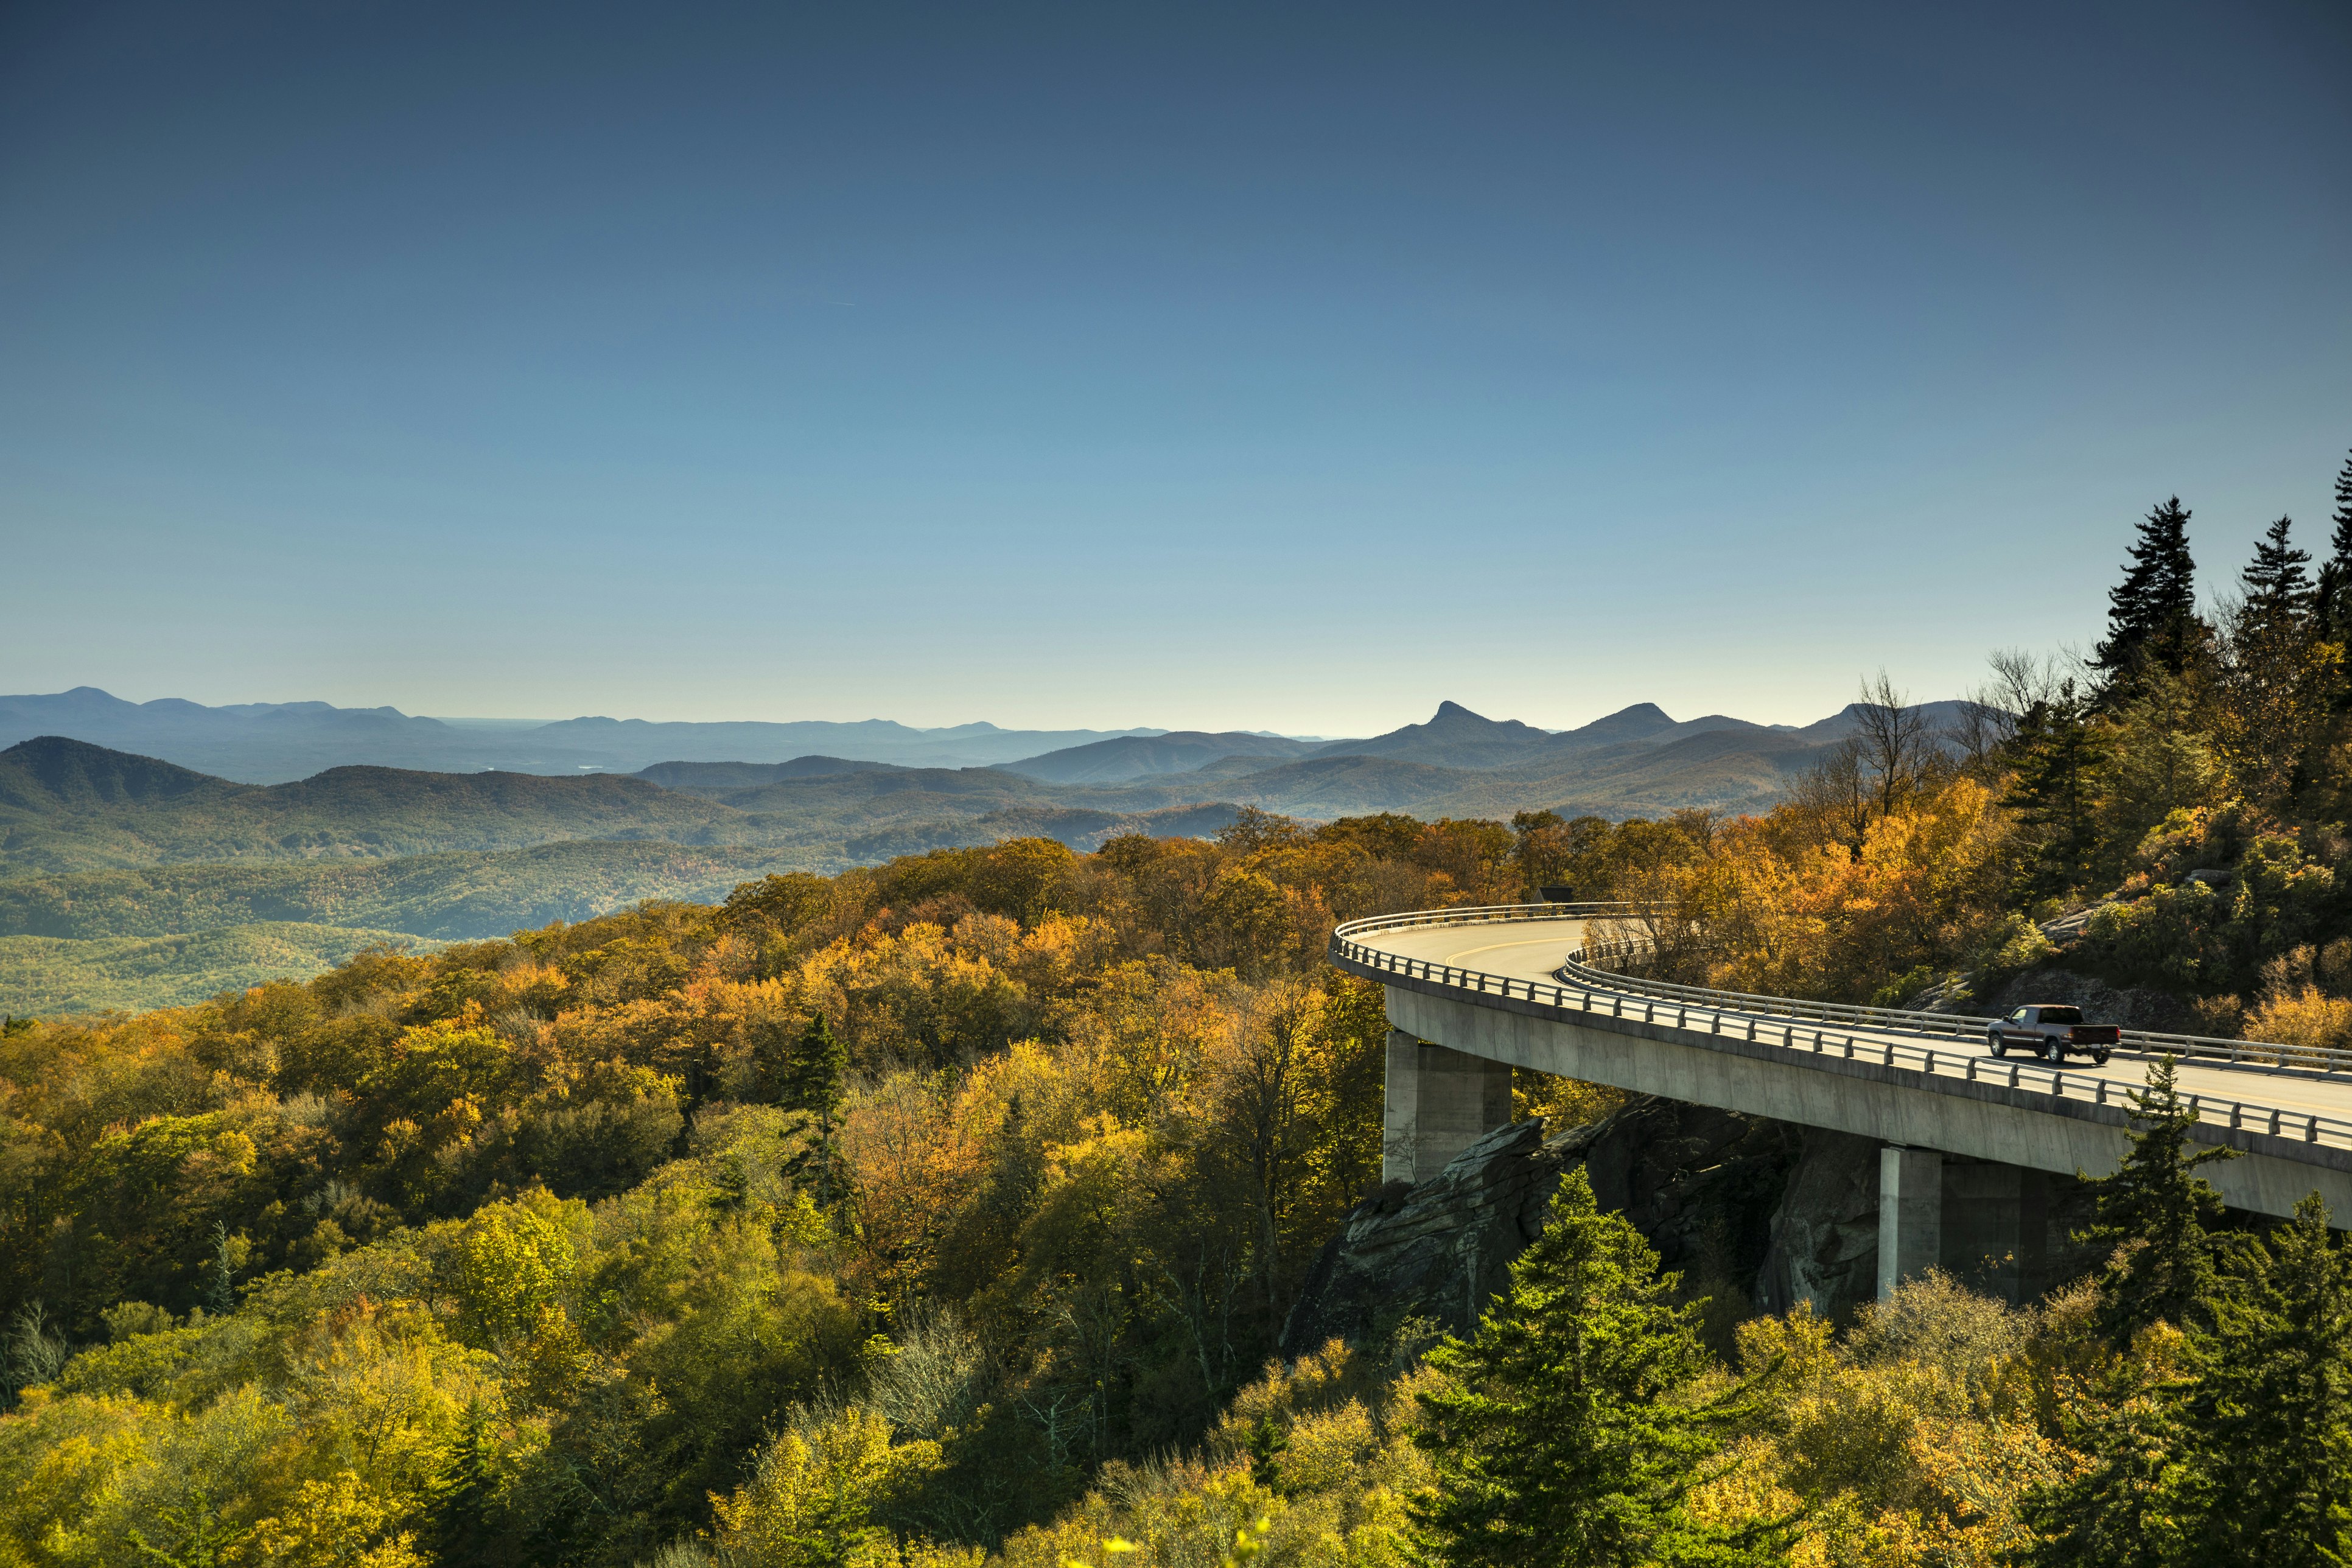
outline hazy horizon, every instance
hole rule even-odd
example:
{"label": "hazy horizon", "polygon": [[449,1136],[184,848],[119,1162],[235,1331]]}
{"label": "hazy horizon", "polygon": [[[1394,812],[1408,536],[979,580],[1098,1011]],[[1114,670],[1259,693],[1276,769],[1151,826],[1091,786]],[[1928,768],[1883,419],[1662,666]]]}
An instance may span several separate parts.
{"label": "hazy horizon", "polygon": [[2092,642],[2137,519],[2177,492],[2209,591],[2227,587],[2263,524],[2288,512],[2316,545],[2352,429],[2352,13],[2326,5],[1686,6],[700,7],[66,4],[27,0],[0,20],[0,534],[10,582],[0,685],[454,712],[611,712],[693,721],[812,715],[1059,729],[1147,715],[1154,725],[1363,735],[1425,718],[1441,699],[1562,729],[1639,701],[1801,724],[1843,705],[1867,670],[1922,695],[1968,690],[1989,647]]}
{"label": "hazy horizon", "polygon": [[[986,724],[999,730],[1023,732],[1095,731],[1108,734],[1192,731],[1251,733],[1308,742],[1369,737],[1431,721],[1436,705],[1370,730],[1290,731],[1237,722],[1181,726],[1088,720],[1050,725],[1009,723],[983,716],[932,724],[914,724],[888,713],[867,713],[848,717],[801,714],[776,717],[732,714],[698,720],[601,710],[534,718],[426,712],[394,701],[362,705],[333,703],[330,706],[355,710],[389,708],[409,718],[426,719],[451,726],[532,727],[593,720],[663,724],[678,723],[849,724],[886,722],[929,733]],[[1861,697],[1858,690],[1832,706],[1796,719],[1765,718],[1720,707],[1680,710],[1643,699],[1565,721],[1538,721],[1521,713],[1483,710],[1471,703],[1457,703],[1483,718],[1499,721],[1517,720],[1556,733],[1570,731],[1635,707],[1654,705],[1678,723],[1708,717],[1727,717],[1769,727],[1798,728],[1834,716]],[[86,681],[54,691],[0,693],[0,697],[59,697],[79,689],[98,690],[119,700],[135,703],[194,700],[173,691],[139,698]],[[287,706],[326,700],[313,698],[252,698],[199,704],[215,710],[247,706]],[[1955,696],[1905,692],[1909,700],[1919,704],[1957,700]]]}

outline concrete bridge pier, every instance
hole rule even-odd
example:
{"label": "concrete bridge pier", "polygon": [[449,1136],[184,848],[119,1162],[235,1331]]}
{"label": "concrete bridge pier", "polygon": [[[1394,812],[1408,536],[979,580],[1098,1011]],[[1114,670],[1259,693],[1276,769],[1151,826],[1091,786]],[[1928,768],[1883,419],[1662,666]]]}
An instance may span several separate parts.
{"label": "concrete bridge pier", "polygon": [[1918,1277],[1941,1263],[1944,1155],[1938,1151],[1890,1144],[1881,1149],[1879,1184],[1879,1229],[1877,1257],[1877,1299],[1885,1301],[1903,1280]]}
{"label": "concrete bridge pier", "polygon": [[1434,1176],[1472,1142],[1512,1121],[1511,1065],[1423,1042],[1405,1031],[1391,1028],[1387,1035],[1382,1181],[1420,1182]]}
{"label": "concrete bridge pier", "polygon": [[1922,1148],[1890,1144],[1881,1150],[1877,1297],[1885,1301],[1899,1283],[1938,1267],[1977,1289],[2019,1305],[2033,1300],[2045,1289],[2050,1178],[2042,1172],[1994,1162],[1968,1159]]}

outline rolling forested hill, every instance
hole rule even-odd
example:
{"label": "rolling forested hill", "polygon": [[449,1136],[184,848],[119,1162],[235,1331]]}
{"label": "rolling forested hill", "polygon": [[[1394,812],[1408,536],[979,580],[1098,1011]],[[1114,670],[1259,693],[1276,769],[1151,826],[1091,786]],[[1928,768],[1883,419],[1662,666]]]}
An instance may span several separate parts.
{"label": "rolling forested hill", "polygon": [[247,785],[80,742],[43,736],[0,752],[0,1015],[172,1005],[280,974],[312,975],[372,942],[429,944],[597,917],[649,899],[718,900],[737,884],[787,869],[830,873],[907,852],[1035,835],[1089,848],[1121,830],[1180,835],[1211,832],[1233,819],[1232,805],[1199,803],[1190,786],[1066,787],[990,769],[910,769],[815,758],[781,764],[671,764],[653,771],[685,788],[635,777],[426,773],[346,766],[287,784]]}
{"label": "rolling forested hill", "polygon": [[[372,941],[434,944],[597,917],[648,899],[715,900],[738,883],[785,869],[831,874],[906,855],[1034,836],[1087,851],[1124,832],[1181,837],[1216,833],[1244,805],[1312,821],[1377,813],[1500,820],[1530,809],[1617,818],[1697,806],[1737,812],[1769,808],[1801,770],[1853,727],[1851,710],[1798,731],[1715,715],[1682,721],[1643,703],[1565,732],[1487,718],[1449,701],[1428,721],[1360,741],[1313,742],[1243,731],[1100,735],[1003,767],[941,767],[834,754],[651,763],[635,774],[425,771],[373,765],[337,765],[291,782],[252,784],[78,739],[37,735],[0,752],[0,1014],[165,1004],[284,973],[309,975]],[[34,707],[225,744],[240,734],[414,742],[450,728],[395,713],[303,704],[235,710],[168,704],[125,705],[95,692]],[[562,735],[717,744],[713,731],[772,748],[788,730],[919,760],[931,744],[1008,746],[1014,731],[914,731],[896,725],[651,726],[586,721],[541,728]]]}
{"label": "rolling forested hill", "polygon": [[447,853],[370,860],[190,864],[0,879],[0,935],[75,939],[159,936],[255,921],[297,921],[392,931],[438,940],[468,940],[506,934],[517,929],[593,918],[652,897],[712,901],[740,882],[776,871],[804,868],[804,858],[790,851],[744,847],[697,848],[657,843],[585,840],[492,853]]}

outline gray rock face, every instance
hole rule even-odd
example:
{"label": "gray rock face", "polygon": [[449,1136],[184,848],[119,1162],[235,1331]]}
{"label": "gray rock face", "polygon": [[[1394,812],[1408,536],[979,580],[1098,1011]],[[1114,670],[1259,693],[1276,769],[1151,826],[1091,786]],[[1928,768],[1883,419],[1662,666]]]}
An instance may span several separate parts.
{"label": "gray rock face", "polygon": [[1549,1200],[1564,1170],[1582,1163],[1602,1207],[1623,1212],[1658,1249],[1666,1267],[1684,1272],[1694,1285],[1745,1290],[1764,1261],[1772,1235],[1772,1216],[1798,1153],[1796,1131],[1785,1123],[1646,1098],[1597,1124],[1570,1129],[1547,1142],[1541,1121],[1519,1122],[1489,1134],[1464,1151],[1438,1176],[1416,1185],[1391,1182],[1351,1213],[1312,1268],[1282,1337],[1284,1353],[1300,1355],[1335,1336],[1363,1343],[1377,1341],[1405,1316],[1429,1316],[1456,1332],[1471,1330],[1489,1300],[1508,1285],[1508,1264],[1541,1231]]}
{"label": "gray rock face", "polygon": [[1801,1129],[1801,1152],[1772,1223],[1769,1243],[1756,1280],[1756,1304],[1769,1311],[1783,1314],[1805,1300],[1822,1316],[1843,1321],[1876,1293],[1880,1145],[1873,1140],[1826,1129]]}
{"label": "gray rock face", "polygon": [[2046,966],[2024,972],[2002,984],[1991,995],[1973,1004],[1971,1009],[1988,1016],[2000,1016],[2019,1006],[2039,1003],[2078,1005],[2091,1021],[2161,1033],[2200,1033],[2195,1015],[2185,1001],[2168,993],[2142,987],[2123,988],[2061,968]]}

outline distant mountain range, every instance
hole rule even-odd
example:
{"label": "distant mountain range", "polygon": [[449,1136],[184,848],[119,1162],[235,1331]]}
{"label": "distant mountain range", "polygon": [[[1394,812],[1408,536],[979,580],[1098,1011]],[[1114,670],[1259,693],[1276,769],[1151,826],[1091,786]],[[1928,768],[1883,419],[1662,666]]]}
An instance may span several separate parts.
{"label": "distant mountain range", "polygon": [[[1792,778],[1857,727],[1853,707],[1800,729],[1715,716],[1679,721],[1648,703],[1557,733],[1443,703],[1430,720],[1361,741],[1309,741],[1249,732],[919,731],[894,724],[644,725],[594,720],[498,730],[314,703],[210,710],[188,703],[127,704],[87,689],[53,698],[0,699],[0,725],[64,711],[76,729],[21,739],[0,752],[0,1012],[162,1005],[283,973],[311,973],[370,942],[466,940],[603,913],[646,898],[719,899],[734,885],[779,869],[830,872],[929,849],[1040,835],[1086,850],[1121,832],[1201,837],[1227,826],[1244,805],[1310,819],[1380,812],[1493,819],[1537,807],[1621,818],[1690,806],[1754,812],[1783,797]],[[624,760],[675,746],[628,772],[480,765],[547,733],[624,738],[594,754]],[[248,783],[189,763],[208,754],[237,756],[249,777],[311,753],[331,760],[302,777]],[[952,746],[1013,752],[992,765],[934,766],[924,755]],[[163,737],[169,760],[96,738],[128,728]],[[383,754],[465,757],[465,764],[415,767],[351,760]],[[779,758],[758,751],[814,733],[830,749]],[[733,757],[677,755],[699,744],[739,746]],[[1962,705],[1934,703],[1926,718],[1948,726]]]}
{"label": "distant mountain range", "polygon": [[241,782],[269,784],[299,779],[339,765],[373,765],[444,772],[503,771],[556,775],[594,771],[628,773],[669,760],[783,763],[815,752],[920,767],[990,766],[1056,749],[1150,731],[1013,731],[982,722],[924,731],[887,721],[689,723],[587,717],[546,723],[444,721],[404,714],[392,708],[343,709],[319,702],[205,706],[172,698],[134,704],[88,686],[58,694],[0,696],[0,748],[41,735],[60,735],[153,757]]}
{"label": "distant mountain range", "polygon": [[[1006,763],[1003,770],[1048,781],[1171,784],[1191,779],[1199,792],[1314,818],[1381,809],[1456,816],[1507,816],[1514,810],[1548,806],[1617,817],[1695,805],[1737,811],[1766,807],[1784,794],[1788,778],[1857,728],[1856,705],[1805,728],[1760,725],[1719,714],[1678,722],[1654,704],[1638,704],[1568,731],[1549,731],[1517,721],[1488,720],[1449,700],[1427,721],[1368,739],[1310,742],[1238,733],[1171,732],[1096,742]],[[1937,702],[1923,706],[1927,723],[1947,728],[1959,719],[1963,703]]]}

